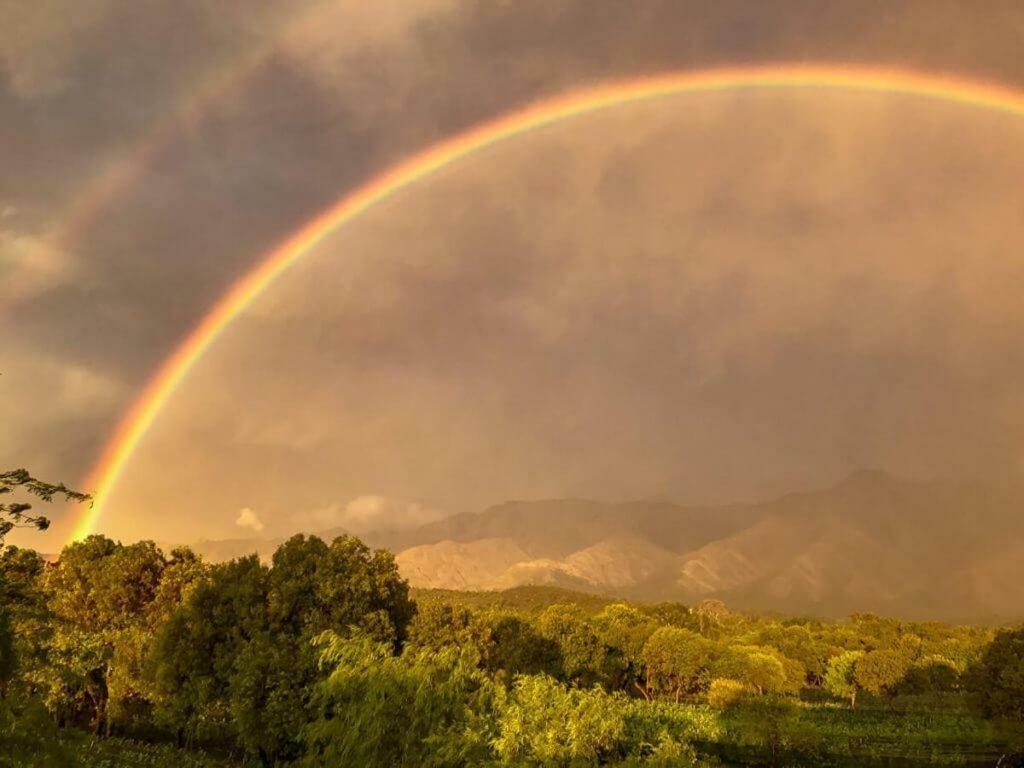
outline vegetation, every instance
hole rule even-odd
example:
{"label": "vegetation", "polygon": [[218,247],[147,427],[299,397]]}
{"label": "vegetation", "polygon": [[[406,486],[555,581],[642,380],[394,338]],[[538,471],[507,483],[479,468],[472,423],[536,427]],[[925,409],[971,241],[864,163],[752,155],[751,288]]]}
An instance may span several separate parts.
{"label": "vegetation", "polygon": [[[16,527],[30,527],[40,530],[47,530],[50,521],[44,516],[32,514],[33,505],[23,497],[32,496],[49,503],[60,496],[69,501],[88,501],[89,495],[71,489],[63,484],[53,484],[42,481],[34,477],[24,468],[0,472],[0,546],[7,534]],[[14,494],[19,494],[22,498],[17,501],[6,501]]]}
{"label": "vegetation", "polygon": [[8,546],[0,555],[3,608],[0,629],[0,766],[218,766],[497,766],[821,764],[902,758],[937,763],[994,760],[1024,744],[1024,631],[908,622],[861,614],[842,622],[771,618],[730,612],[722,603],[633,605],[543,588],[488,594],[418,593],[414,601],[389,552],[370,550],[353,537],[322,540],[297,535],[281,546],[268,564],[252,556],[210,566],[184,548],[165,553],[150,542],[125,545],[95,535],[65,548],[53,565],[29,550]]}

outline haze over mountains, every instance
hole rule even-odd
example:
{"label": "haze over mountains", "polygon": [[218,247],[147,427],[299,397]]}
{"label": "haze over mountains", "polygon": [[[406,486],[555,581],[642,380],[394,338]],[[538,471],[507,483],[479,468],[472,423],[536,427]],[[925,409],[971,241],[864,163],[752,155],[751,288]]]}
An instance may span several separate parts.
{"label": "haze over mountains", "polygon": [[[674,599],[688,602],[717,597],[732,607],[832,615],[868,611],[947,620],[999,620],[1024,616],[1024,582],[1017,573],[1024,558],[1024,527],[1020,522],[1022,493],[1017,489],[958,484],[908,482],[877,471],[860,471],[828,489],[787,495],[764,503],[709,507],[646,502],[611,504],[579,499],[507,502],[476,513],[461,514],[401,532],[377,532],[361,535],[367,543],[395,550],[400,570],[413,586],[458,589],[496,589],[528,584],[553,585],[644,600]],[[215,561],[255,551],[267,558],[280,540],[246,540],[198,542],[196,549]],[[326,539],[343,531],[320,531]]]}

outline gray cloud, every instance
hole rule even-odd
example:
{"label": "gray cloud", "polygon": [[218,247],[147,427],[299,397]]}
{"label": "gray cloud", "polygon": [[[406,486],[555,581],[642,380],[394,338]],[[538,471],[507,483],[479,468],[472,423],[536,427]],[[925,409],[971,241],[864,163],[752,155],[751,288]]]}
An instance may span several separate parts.
{"label": "gray cloud", "polygon": [[[920,473],[1011,466],[1018,459],[1019,408],[1004,383],[1021,372],[1015,346],[1018,230],[1019,127],[988,115],[866,97],[781,100],[777,107],[751,96],[702,107],[699,131],[680,105],[601,118],[599,128],[566,126],[474,161],[424,190],[396,201],[323,249],[314,265],[272,294],[202,368],[180,397],[181,434],[153,435],[154,467],[197,440],[212,452],[181,463],[184,479],[201,487],[217,467],[240,498],[258,465],[262,495],[308,468],[295,508],[315,509],[363,495],[421,498],[453,510],[512,495],[566,492],[697,497],[751,493],[808,482],[853,465],[878,463]],[[598,80],[677,68],[781,60],[821,60],[902,65],[1024,84],[1024,11],[1017,2],[862,2],[488,2],[294,3],[150,3],[0,3],[0,110],[5,116],[0,202],[0,271],[25,299],[0,320],[4,356],[0,417],[19,426],[1,438],[0,458],[71,479],[82,476],[132,393],[226,286],[296,224],[388,163],[455,130],[540,96]],[[250,61],[246,73],[196,115],[167,131],[134,180],[116,191],[70,242],[53,243],[53,231],[93,180],[131,153],[203,83],[238,59]],[[46,406],[76,374],[104,382],[105,397],[53,408]],[[156,508],[146,489],[161,486],[140,458],[124,487],[131,504]],[[200,497],[194,507],[220,509],[224,524],[254,499]],[[370,443],[383,453],[355,462],[368,480],[359,486],[348,453]],[[487,465],[451,479],[451,468],[487,455]],[[260,516],[288,514],[288,499],[278,498]],[[342,420],[351,402],[377,417]],[[780,459],[748,465],[765,445]],[[777,271],[783,253],[801,268]],[[500,428],[512,414],[521,434]],[[390,431],[407,420],[404,439]]]}
{"label": "gray cloud", "polygon": [[[471,509],[508,497],[586,495],[615,499],[660,496],[701,502],[753,497],[825,482],[860,466],[880,466],[915,477],[1015,475],[1023,446],[1016,386],[1024,370],[1016,339],[1024,322],[1014,298],[1021,265],[1012,258],[1016,199],[1005,194],[1021,171],[1022,137],[1014,122],[956,107],[871,95],[791,95],[769,99],[732,95],[675,99],[569,123],[494,150],[393,200],[334,236],[238,323],[180,393],[139,455],[108,518],[116,530],[129,512],[183,484],[206,489],[196,504],[206,519],[258,497],[278,526],[301,518],[301,510],[365,495],[423,499],[443,509]],[[786,126],[750,136],[749,125]],[[992,146],[1000,147],[1001,165],[990,165]]]}

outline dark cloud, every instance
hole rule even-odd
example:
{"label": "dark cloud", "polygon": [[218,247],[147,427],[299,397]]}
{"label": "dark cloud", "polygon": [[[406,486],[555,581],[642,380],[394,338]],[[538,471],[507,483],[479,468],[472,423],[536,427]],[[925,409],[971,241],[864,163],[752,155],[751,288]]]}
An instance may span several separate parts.
{"label": "dark cloud", "polygon": [[[234,479],[229,487],[203,493],[196,510],[210,520],[259,498],[267,525],[286,528],[309,511],[364,495],[422,499],[432,507],[463,510],[513,496],[669,497],[696,500],[751,497],[824,482],[860,466],[882,466],[914,477],[1016,474],[1024,433],[1011,421],[1020,401],[1014,385],[1024,370],[1015,340],[1023,322],[1009,288],[1019,268],[1003,244],[978,236],[986,228],[1006,234],[1017,202],[1004,194],[1020,171],[1021,135],[999,117],[944,105],[888,104],[889,97],[791,95],[770,100],[722,95],[642,106],[566,124],[499,148],[398,197],[333,237],[235,326],[182,391],[133,465],[133,476],[111,508],[111,521],[178,486],[212,488],[220,472]],[[950,167],[987,166],[992,141],[1002,148],[1004,161],[965,190],[944,184]],[[921,130],[937,118],[958,126],[957,145]],[[784,124],[787,135],[750,137],[745,126]],[[878,217],[881,199],[900,205],[901,216]],[[632,125],[628,147],[615,141]],[[932,151],[908,151],[924,140]]]}
{"label": "dark cloud", "polygon": [[[614,495],[747,493],[812,480],[851,464],[887,463],[918,472],[1014,465],[1018,418],[999,382],[1020,372],[1010,333],[1020,318],[1004,305],[1023,278],[1000,262],[1022,244],[1015,209],[1019,128],[997,118],[872,97],[828,97],[823,111],[783,98],[800,125],[754,95],[701,110],[704,133],[654,107],[599,122],[602,151],[576,149],[588,127],[555,130],[559,140],[524,141],[469,164],[466,177],[429,185],[430,205],[410,193],[349,235],[366,254],[356,274],[330,272],[271,297],[220,356],[197,376],[195,418],[202,420],[213,370],[242,390],[264,430],[220,421],[192,436],[216,444],[226,434],[261,447],[228,468],[262,463],[267,481],[314,467],[298,505],[316,508],[378,493],[463,506],[509,494],[573,492]],[[12,427],[0,447],[3,464],[32,463],[69,480],[82,475],[134,391],[229,284],[298,223],[387,164],[455,130],[547,94],[596,81],[680,68],[773,61],[833,61],[913,67],[1024,85],[1024,7],[1013,1],[956,2],[596,2],[538,0],[367,4],[331,2],[231,3],[49,2],[0,2],[0,153],[0,271],[24,298],[0,320],[6,350],[3,417]],[[423,463],[423,488],[398,488],[418,445],[372,488],[329,483],[346,450],[314,407],[341,408],[331,381],[348,379],[356,362],[367,368],[344,394],[368,408],[384,407],[370,385],[402,402],[422,430],[463,429],[458,445]],[[69,240],[53,242],[63,219],[106,169],[135,156],[145,163]],[[495,442],[492,468],[465,479],[466,492],[444,489],[447,463],[472,462],[479,439]],[[876,253],[862,269],[822,275],[825,289],[782,301],[771,291],[804,290],[817,258],[851,265],[866,248]],[[444,408],[476,396],[479,419],[415,415],[415,404],[436,390]],[[181,120],[181,104],[239,60],[247,64],[218,94]],[[753,244],[777,260],[792,252],[807,269],[776,284],[752,252]],[[105,395],[50,408],[75,376],[90,378]],[[678,392],[736,417],[734,425],[708,414],[670,415]],[[513,438],[492,433],[509,414],[536,413],[536,434]],[[737,483],[760,445],[789,455]],[[563,484],[546,479],[544,465],[581,451]],[[306,409],[283,372],[299,371],[316,393]],[[838,321],[840,308],[886,330],[869,345],[865,328]],[[888,272],[903,247],[916,271]],[[793,327],[776,316],[781,307],[807,312]],[[372,442],[388,434],[365,425],[352,432]],[[565,408],[565,392],[579,393],[581,412]],[[977,262],[985,279],[963,275],[963,264]],[[695,436],[685,450],[675,435],[688,430]]]}

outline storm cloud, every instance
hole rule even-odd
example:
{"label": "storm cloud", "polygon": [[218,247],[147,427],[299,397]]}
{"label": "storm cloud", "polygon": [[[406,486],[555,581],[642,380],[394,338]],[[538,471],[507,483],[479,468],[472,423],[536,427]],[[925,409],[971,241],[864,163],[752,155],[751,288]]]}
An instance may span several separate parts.
{"label": "storm cloud", "polygon": [[[1023,236],[1019,219],[1024,133],[1014,118],[903,97],[753,93],[679,98],[567,123],[497,148],[408,191],[331,239],[244,317],[186,383],[127,472],[103,525],[121,536],[230,535],[240,508],[256,508],[269,532],[284,532],[362,497],[407,499],[403,507],[460,511],[509,498],[561,495],[694,501],[746,498],[826,482],[857,466],[878,466],[916,476],[1017,474],[1024,445],[1019,383]],[[1024,85],[1024,10],[1016,2],[944,3],[549,2],[309,3],[137,3],[0,3],[0,153],[0,230],[3,462],[70,482],[84,475],[120,414],[157,364],[231,282],[295,226],[388,163],[455,131],[538,97],[602,80],[674,69],[773,61],[821,61],[906,66]],[[59,236],[68,212],[125,158],[139,161],[71,237]],[[198,109],[181,113],[195,93],[219,80],[210,73],[230,73]]]}

